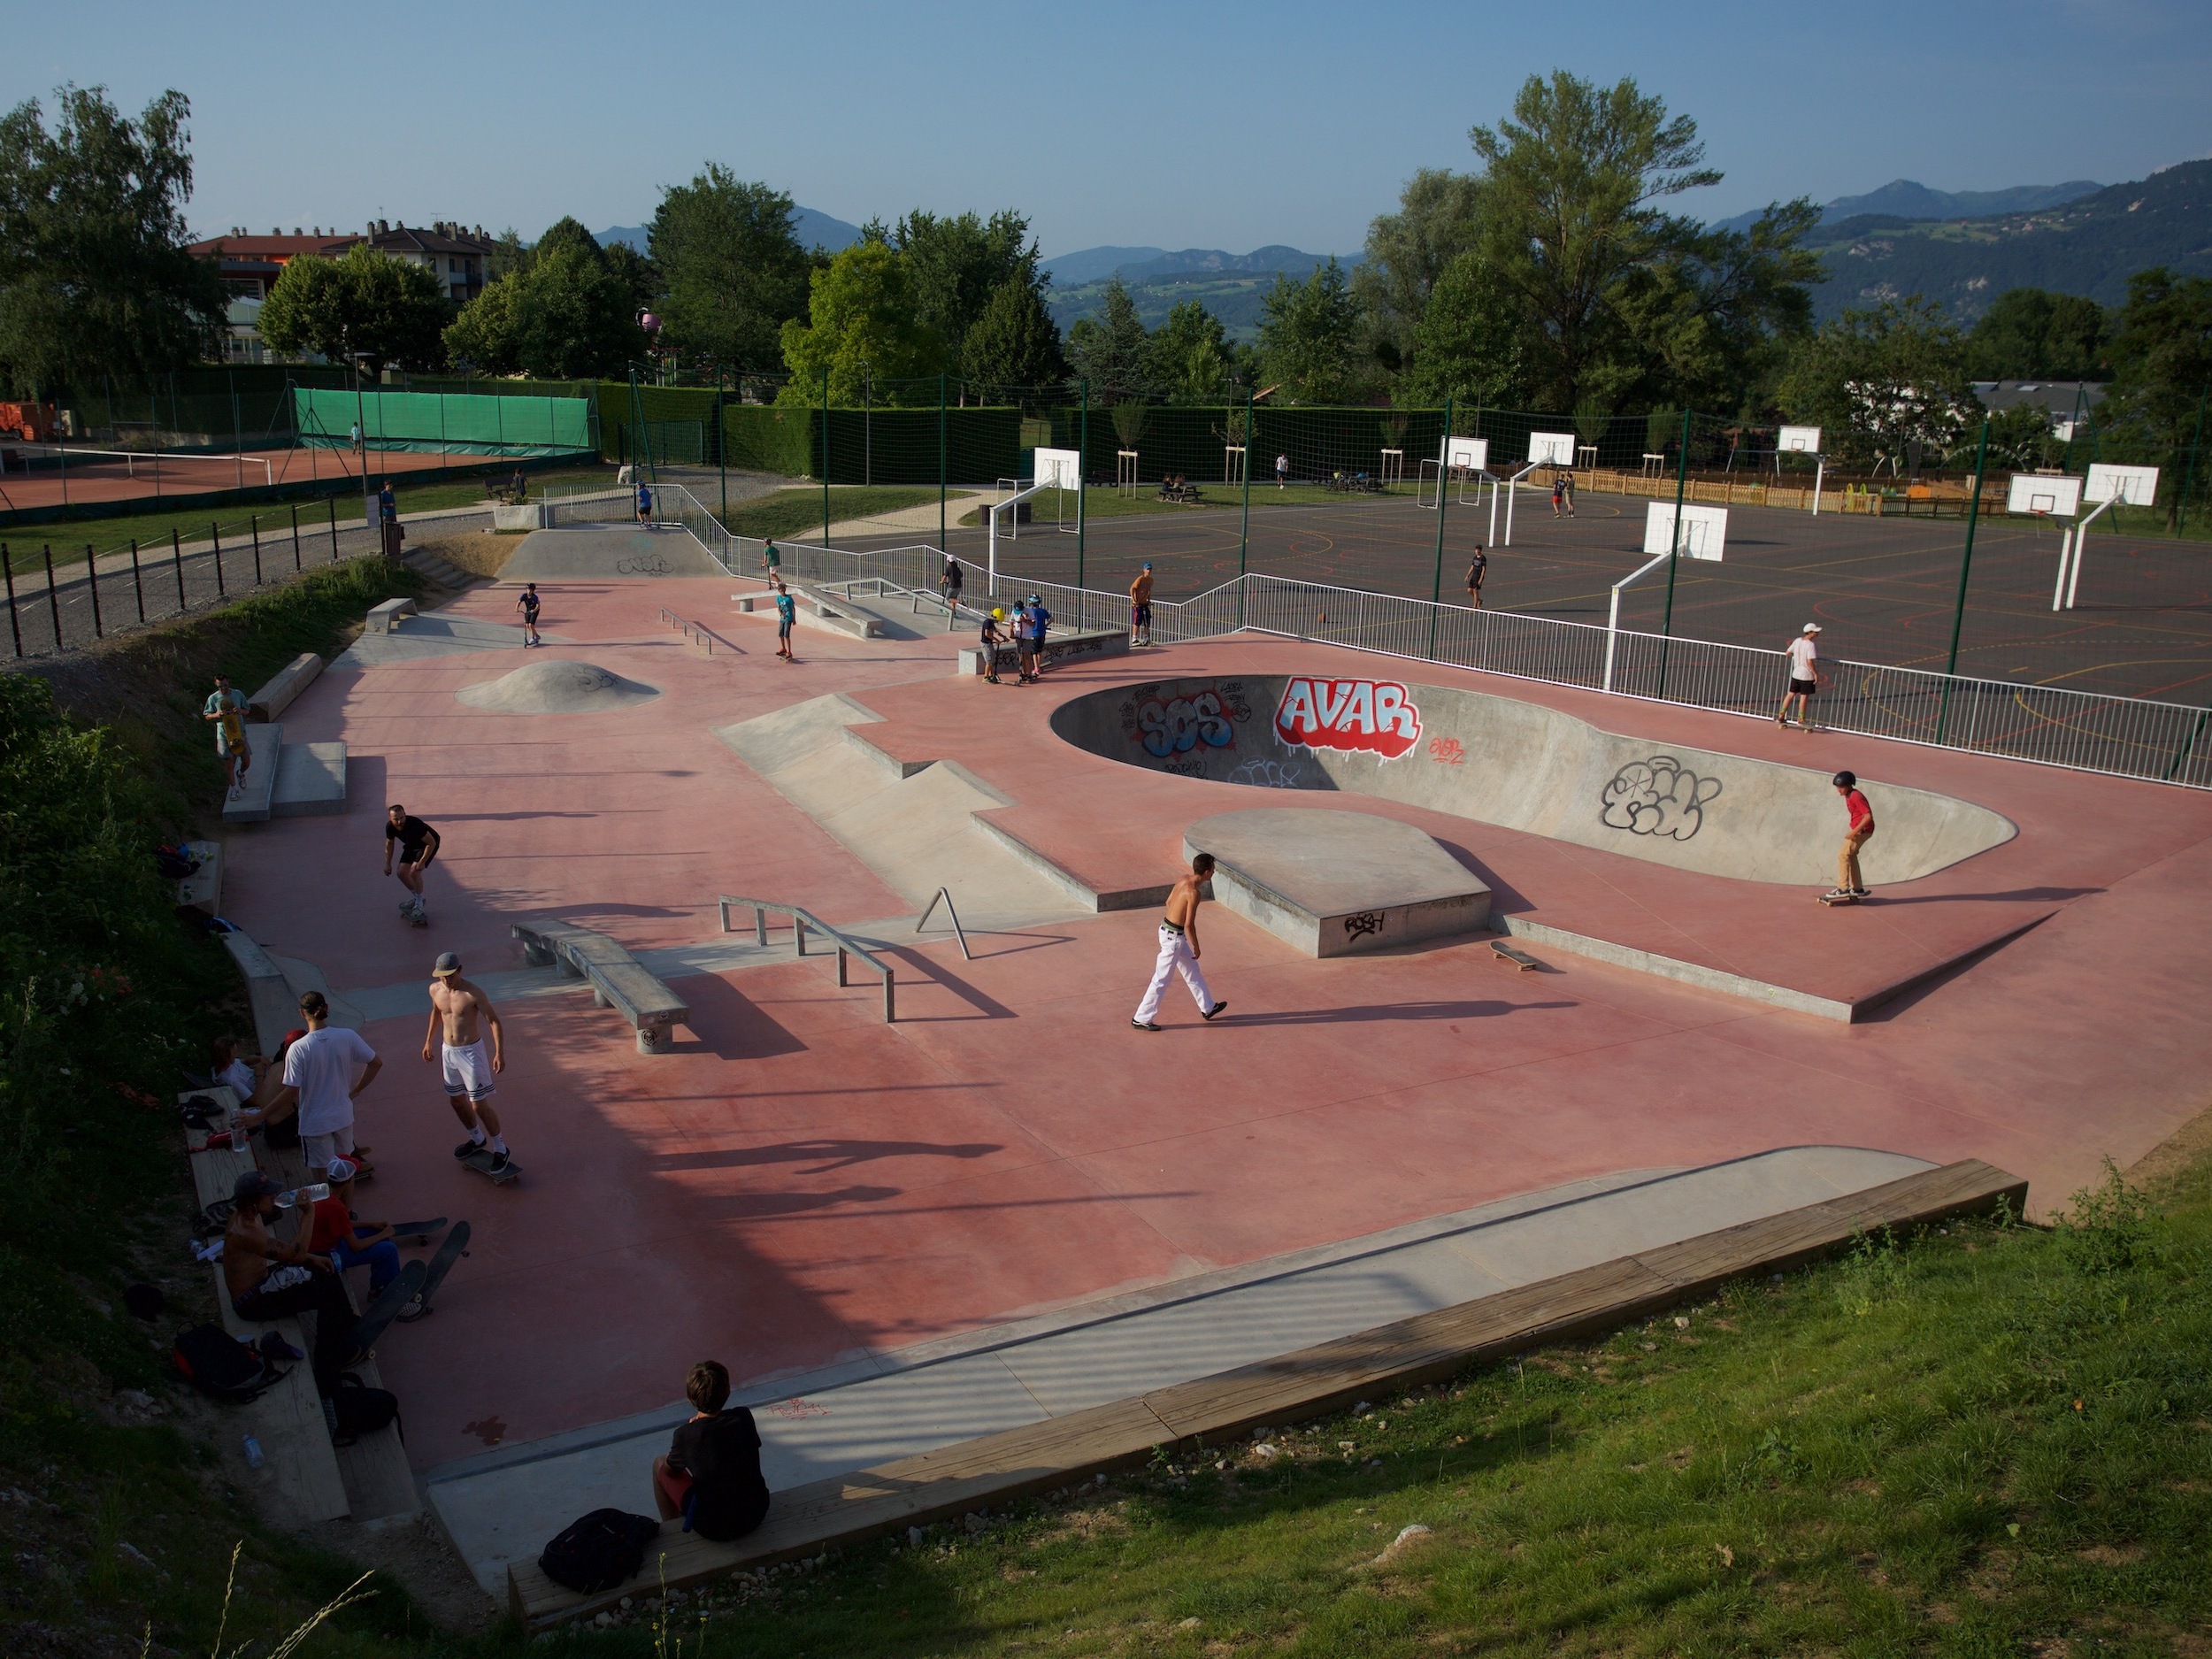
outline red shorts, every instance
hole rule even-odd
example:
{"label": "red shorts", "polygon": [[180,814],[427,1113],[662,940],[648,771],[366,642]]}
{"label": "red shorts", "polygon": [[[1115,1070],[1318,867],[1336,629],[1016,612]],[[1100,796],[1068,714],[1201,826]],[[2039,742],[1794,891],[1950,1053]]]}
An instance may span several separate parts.
{"label": "red shorts", "polygon": [[661,1465],[655,1469],[656,1485],[679,1513],[682,1512],[694,1482],[694,1477],[687,1473],[676,1473]]}

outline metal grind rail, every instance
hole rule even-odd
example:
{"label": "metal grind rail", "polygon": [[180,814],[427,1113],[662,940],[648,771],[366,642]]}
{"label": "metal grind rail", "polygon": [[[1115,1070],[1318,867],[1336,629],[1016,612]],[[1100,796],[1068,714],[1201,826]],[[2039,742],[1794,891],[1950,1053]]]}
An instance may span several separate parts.
{"label": "metal grind rail", "polygon": [[733,907],[753,910],[756,941],[764,949],[768,945],[768,918],[772,915],[788,918],[792,924],[795,956],[806,956],[806,931],[810,928],[836,945],[838,986],[849,987],[849,957],[856,956],[881,977],[885,1023],[895,1023],[895,980],[893,967],[875,956],[868,948],[800,907],[778,902],[719,895],[718,902],[722,933],[734,933],[730,918]]}
{"label": "metal grind rail", "polygon": [[680,631],[687,641],[698,645],[705,655],[712,656],[715,646],[718,644],[726,651],[734,651],[736,648],[703,626],[692,621],[660,606],[659,615],[664,626],[673,631]]}
{"label": "metal grind rail", "polygon": [[[1165,644],[1256,632],[1623,696],[1764,718],[1778,705],[1785,680],[1783,652],[1458,605],[1262,574],[1247,574],[1186,601],[1153,601],[1153,638]],[[2212,787],[2212,710],[2196,706],[1829,658],[1830,687],[1819,698],[1819,717],[1827,729],[2193,787]],[[794,575],[825,586],[879,580],[908,593],[932,589],[948,556],[928,543],[863,552],[797,542],[777,546]],[[764,541],[730,535],[681,485],[657,486],[656,515],[686,526],[733,574],[760,575]],[[1006,593],[1038,594],[1060,627],[1087,630],[1126,626],[1127,596],[1059,583],[1012,580],[1000,572]],[[958,561],[980,589],[988,573],[964,558]]]}

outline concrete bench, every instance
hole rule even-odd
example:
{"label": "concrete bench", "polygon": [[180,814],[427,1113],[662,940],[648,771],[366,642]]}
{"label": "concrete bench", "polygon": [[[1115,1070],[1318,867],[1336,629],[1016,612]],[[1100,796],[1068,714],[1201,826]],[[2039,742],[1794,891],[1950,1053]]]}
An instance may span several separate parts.
{"label": "concrete bench", "polygon": [[219,936],[244,980],[260,1053],[273,1056],[280,1048],[284,1033],[300,1024],[296,995],[276,961],[250,937],[234,929]]}
{"label": "concrete bench", "polygon": [[176,903],[180,909],[196,909],[211,916],[219,912],[221,890],[223,849],[221,841],[196,841],[182,843],[185,853],[198,859],[197,866],[192,874],[176,882]]}
{"label": "concrete bench", "polygon": [[614,1008],[635,1030],[638,1052],[649,1055],[669,1051],[673,1025],[688,1024],[688,1004],[636,962],[618,942],[596,932],[551,920],[511,925],[511,933],[523,944],[526,959],[536,965],[557,965],[568,976],[585,979],[591,987],[596,1006]]}
{"label": "concrete bench", "polygon": [[410,598],[402,597],[386,601],[372,608],[365,619],[365,634],[388,634],[396,632],[402,618],[416,614],[414,602]]}
{"label": "concrete bench", "polygon": [[265,723],[277,719],[289,705],[319,676],[326,664],[319,654],[303,652],[256,691],[249,700],[248,718]]}
{"label": "concrete bench", "polygon": [[[1076,630],[1064,634],[1048,633],[1041,657],[1041,665],[1046,668],[1109,656],[1125,655],[1130,651],[1129,635],[1120,629]],[[956,672],[963,676],[980,676],[985,671],[985,649],[979,643],[958,651]],[[994,647],[999,672],[1018,672],[1019,652],[1012,643]]]}
{"label": "concrete bench", "polygon": [[280,723],[249,724],[244,729],[250,762],[235,796],[226,795],[222,813],[223,821],[231,824],[261,822],[270,818],[282,740]]}

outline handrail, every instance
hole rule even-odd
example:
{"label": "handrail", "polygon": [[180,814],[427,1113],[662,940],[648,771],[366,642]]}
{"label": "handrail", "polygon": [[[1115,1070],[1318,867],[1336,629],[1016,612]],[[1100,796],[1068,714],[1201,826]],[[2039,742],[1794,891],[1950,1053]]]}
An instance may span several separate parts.
{"label": "handrail", "polygon": [[714,643],[718,637],[702,625],[695,624],[661,606],[658,611],[662,621],[672,629],[680,631],[687,640],[701,646],[706,655],[711,656]]}
{"label": "handrail", "polygon": [[763,949],[767,945],[767,917],[771,913],[792,918],[796,956],[805,956],[805,933],[809,926],[837,944],[839,987],[848,987],[848,956],[856,956],[881,976],[885,1023],[896,1023],[895,970],[860,943],[797,905],[733,895],[718,895],[718,902],[722,933],[735,932],[729,923],[732,906],[749,908],[754,911],[756,939]]}
{"label": "handrail", "polygon": [[964,959],[972,961],[972,957],[965,941],[964,933],[948,888],[941,887],[918,919],[914,932],[919,934],[941,900],[943,903],[952,922]]}

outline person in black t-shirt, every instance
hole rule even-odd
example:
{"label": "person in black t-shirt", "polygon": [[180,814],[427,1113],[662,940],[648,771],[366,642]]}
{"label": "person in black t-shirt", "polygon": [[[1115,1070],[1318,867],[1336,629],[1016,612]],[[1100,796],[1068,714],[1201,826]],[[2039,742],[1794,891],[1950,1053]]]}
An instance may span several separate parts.
{"label": "person in black t-shirt", "polygon": [[412,897],[401,904],[402,913],[418,923],[425,918],[423,874],[441,847],[439,833],[424,821],[408,814],[402,804],[389,807],[385,832],[384,869],[387,874],[394,873],[393,858],[396,845],[399,854],[397,875]]}
{"label": "person in black t-shirt", "polygon": [[731,1387],[727,1370],[718,1363],[706,1360],[691,1368],[685,1390],[695,1414],[674,1431],[669,1453],[655,1459],[652,1469],[655,1502],[664,1521],[683,1517],[687,1529],[711,1541],[730,1541],[757,1529],[767,1513],[770,1497],[760,1467],[760,1440],[752,1416],[744,1407],[726,1408]]}

